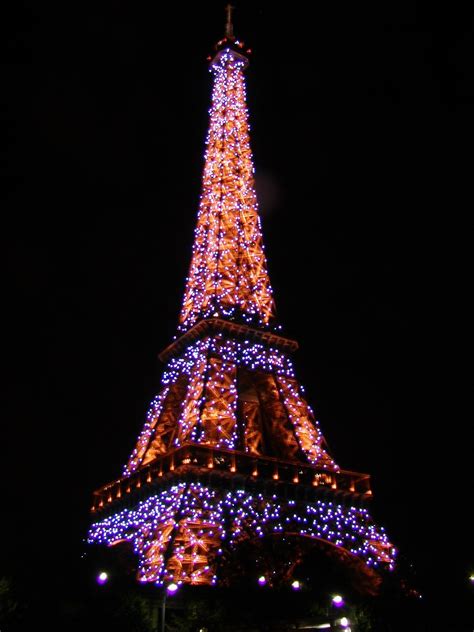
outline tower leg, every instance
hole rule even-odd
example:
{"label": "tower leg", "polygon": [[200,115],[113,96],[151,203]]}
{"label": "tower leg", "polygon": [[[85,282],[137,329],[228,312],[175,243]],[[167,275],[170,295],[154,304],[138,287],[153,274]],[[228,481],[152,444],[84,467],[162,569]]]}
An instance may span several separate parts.
{"label": "tower leg", "polygon": [[166,590],[165,588],[163,595],[161,605],[161,623],[160,630],[157,629],[157,632],[165,632],[165,627],[166,607]]}

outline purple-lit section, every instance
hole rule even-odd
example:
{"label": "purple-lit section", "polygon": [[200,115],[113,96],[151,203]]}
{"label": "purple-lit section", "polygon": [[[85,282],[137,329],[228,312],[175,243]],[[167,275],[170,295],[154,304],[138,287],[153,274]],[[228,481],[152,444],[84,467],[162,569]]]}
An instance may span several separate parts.
{"label": "purple-lit section", "polygon": [[[111,545],[122,540],[131,541],[139,560],[139,581],[163,583],[167,581],[182,582],[190,581],[183,570],[181,575],[169,571],[165,557],[170,528],[178,534],[190,525],[199,521],[206,525],[209,532],[216,536],[221,548],[209,552],[210,558],[217,556],[222,548],[234,549],[246,538],[248,533],[254,533],[261,537],[277,533],[297,533],[303,536],[318,538],[344,548],[351,553],[363,559],[368,566],[392,568],[394,552],[383,529],[376,527],[366,509],[317,500],[311,503],[279,502],[276,496],[265,498],[260,494],[253,495],[244,490],[230,491],[215,490],[198,483],[181,483],[139,503],[134,509],[125,509],[92,525],[89,534],[88,542]],[[186,554],[178,547],[175,553],[178,560]],[[216,583],[218,578],[213,574],[211,583]]]}
{"label": "purple-lit section", "polygon": [[336,607],[340,607],[344,606],[344,601],[341,595],[335,595],[332,599],[332,605]]}
{"label": "purple-lit section", "polygon": [[100,573],[99,573],[96,579],[97,583],[101,585],[105,584],[108,580],[108,575],[106,572],[102,572]]}
{"label": "purple-lit section", "polygon": [[258,583],[261,587],[262,586],[266,585],[267,582],[265,576],[260,576],[258,579]]}

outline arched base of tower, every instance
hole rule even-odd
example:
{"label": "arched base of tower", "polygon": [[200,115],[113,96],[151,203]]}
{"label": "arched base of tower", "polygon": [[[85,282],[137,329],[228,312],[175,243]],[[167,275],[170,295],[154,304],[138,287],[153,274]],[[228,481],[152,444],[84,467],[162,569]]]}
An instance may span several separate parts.
{"label": "arched base of tower", "polygon": [[378,592],[381,582],[381,575],[363,561],[342,548],[333,545],[320,539],[292,533],[281,533],[245,540],[220,560],[218,570],[222,585],[232,588],[243,586],[250,581],[257,583],[260,578],[260,584],[279,589],[289,588],[295,580],[300,587],[308,588],[318,594],[340,593],[364,596],[375,596]]}
{"label": "arched base of tower", "polygon": [[359,592],[373,594],[377,586],[377,569],[391,565],[390,545],[383,531],[375,525],[367,509],[328,500],[295,501],[276,494],[252,493],[248,490],[217,487],[194,481],[167,486],[128,508],[124,508],[93,524],[89,534],[89,542],[113,545],[123,541],[131,542],[138,557],[138,577],[140,581],[161,584],[172,581],[195,585],[231,585],[242,577],[248,581],[264,574],[270,583],[281,584],[297,573],[311,581],[326,581],[333,574],[346,578],[347,585],[359,586]]}

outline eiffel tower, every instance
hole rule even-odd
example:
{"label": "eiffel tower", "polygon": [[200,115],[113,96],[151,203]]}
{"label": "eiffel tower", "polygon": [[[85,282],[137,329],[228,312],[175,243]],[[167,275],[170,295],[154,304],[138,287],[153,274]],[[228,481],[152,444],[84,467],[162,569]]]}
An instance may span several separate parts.
{"label": "eiffel tower", "polygon": [[[244,75],[250,51],[234,35],[229,6],[225,37],[217,43],[210,65],[213,87],[201,196],[191,263],[176,338],[158,357],[166,364],[159,393],[151,403],[146,422],[121,477],[94,492],[93,521],[87,541],[112,546],[128,541],[138,557],[138,581],[161,585],[172,581],[195,585],[231,585],[239,576],[251,574],[273,586],[296,578],[300,564],[316,549],[356,573],[369,592],[376,592],[380,569],[393,567],[395,552],[383,529],[375,524],[367,507],[371,494],[369,475],[341,469],[330,456],[316,419],[294,374],[291,357],[298,347],[297,341],[284,337],[276,320],[275,306],[267,269],[254,184],[254,168],[250,146]],[[244,565],[247,552],[251,550],[252,566]]]}

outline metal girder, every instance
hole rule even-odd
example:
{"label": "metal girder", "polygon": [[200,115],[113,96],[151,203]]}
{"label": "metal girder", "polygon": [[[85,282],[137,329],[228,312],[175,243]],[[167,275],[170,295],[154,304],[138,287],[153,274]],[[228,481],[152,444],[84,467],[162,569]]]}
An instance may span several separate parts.
{"label": "metal girder", "polygon": [[221,444],[235,445],[236,419],[235,411],[237,390],[235,385],[236,367],[232,363],[224,362],[217,358],[209,358],[208,373],[200,422],[201,426],[200,443],[220,446]]}
{"label": "metal girder", "polygon": [[276,313],[266,264],[254,185],[253,162],[250,147],[243,71],[241,65],[230,59],[221,66],[215,66],[215,78],[200,207],[191,262],[180,320],[180,324],[187,328],[203,317],[230,314],[233,310],[248,315],[257,315],[262,324],[267,324]]}
{"label": "metal girder", "polygon": [[155,431],[148,447],[143,457],[142,464],[144,465],[156,458],[157,455],[165,453],[173,447],[173,441],[178,431],[178,420],[189,380],[186,375],[180,375],[176,381],[171,386],[165,399],[161,413],[155,426]]}
{"label": "metal girder", "polygon": [[321,446],[323,438],[312,412],[306,401],[301,394],[299,384],[295,379],[278,376],[277,383],[287,412],[299,444],[302,450],[309,458],[311,462],[334,468],[334,463]]}

